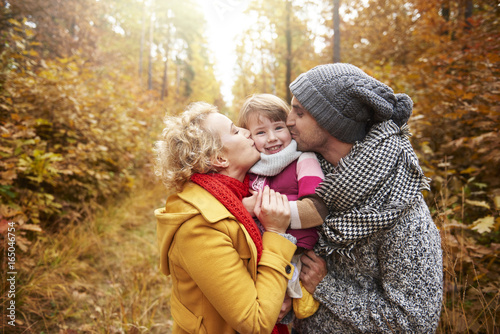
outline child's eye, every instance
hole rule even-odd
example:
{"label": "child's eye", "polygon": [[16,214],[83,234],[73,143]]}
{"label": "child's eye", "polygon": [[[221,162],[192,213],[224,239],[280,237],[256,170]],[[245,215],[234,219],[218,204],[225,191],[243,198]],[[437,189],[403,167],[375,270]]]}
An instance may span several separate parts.
{"label": "child's eye", "polygon": [[265,132],[263,131],[259,131],[255,134],[259,135],[263,135]]}
{"label": "child's eye", "polygon": [[276,130],[280,130],[284,129],[284,126],[278,126],[277,125]]}

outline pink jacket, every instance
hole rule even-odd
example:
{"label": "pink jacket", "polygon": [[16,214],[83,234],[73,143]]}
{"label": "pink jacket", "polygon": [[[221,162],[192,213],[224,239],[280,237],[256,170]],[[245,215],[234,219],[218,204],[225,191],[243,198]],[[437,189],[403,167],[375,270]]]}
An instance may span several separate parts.
{"label": "pink jacket", "polygon": [[[316,187],[320,184],[324,177],[321,167],[314,153],[308,152],[301,154],[299,158],[290,164],[280,173],[274,176],[262,177],[254,174],[250,174],[250,189],[257,190],[267,185],[272,189],[282,194],[286,195],[289,201],[295,201],[300,198],[307,195],[314,194]],[[312,249],[318,238],[316,228],[308,228],[310,229],[296,230],[288,229],[287,233],[294,235],[297,239],[297,246],[308,249]]]}

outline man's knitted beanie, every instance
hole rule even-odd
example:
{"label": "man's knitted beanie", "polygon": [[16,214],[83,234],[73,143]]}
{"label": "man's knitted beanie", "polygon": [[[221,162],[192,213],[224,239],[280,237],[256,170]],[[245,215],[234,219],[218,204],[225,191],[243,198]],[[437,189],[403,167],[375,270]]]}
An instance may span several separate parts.
{"label": "man's knitted beanie", "polygon": [[290,90],[295,97],[310,114],[315,118],[319,125],[325,129],[334,137],[343,142],[352,143],[363,139],[373,124],[391,119],[400,127],[407,122],[412,113],[413,102],[407,94],[395,94],[391,88],[368,75],[358,68],[350,64],[336,63],[317,66],[307,72],[300,75],[295,81],[290,84]]}

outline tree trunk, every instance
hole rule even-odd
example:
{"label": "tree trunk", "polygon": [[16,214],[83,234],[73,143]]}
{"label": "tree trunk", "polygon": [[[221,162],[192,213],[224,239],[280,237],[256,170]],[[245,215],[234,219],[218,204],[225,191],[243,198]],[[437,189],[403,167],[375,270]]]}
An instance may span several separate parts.
{"label": "tree trunk", "polygon": [[340,0],[333,0],[333,31],[334,35],[333,44],[333,62],[336,63],[341,61],[340,52],[341,52],[340,43],[340,16],[339,14]]}
{"label": "tree trunk", "polygon": [[148,65],[148,90],[152,90],[152,64],[153,60],[152,57],[153,51],[153,32],[154,16],[152,12],[151,17],[150,23],[149,38],[149,53],[148,60],[149,58]]}
{"label": "tree trunk", "polygon": [[465,11],[464,15],[465,21],[465,28],[466,30],[470,30],[472,27],[469,18],[472,17],[473,9],[473,0],[466,0],[465,3]]}
{"label": "tree trunk", "polygon": [[176,63],[176,98],[178,101],[180,94],[180,77],[181,73],[180,72],[180,67],[181,63],[182,62],[178,61]]}
{"label": "tree trunk", "polygon": [[161,95],[161,99],[163,102],[165,96],[166,98],[168,95],[168,64],[169,54],[170,34],[170,27],[168,27],[167,34],[167,39],[165,47],[165,58],[163,75],[162,86]]}
{"label": "tree trunk", "polygon": [[[262,71],[261,69],[262,80],[262,84],[261,91],[265,92],[268,91],[266,85],[266,75],[265,58],[264,53],[265,51],[263,47],[261,46],[260,54],[261,58],[261,65]],[[263,41],[262,37],[261,38]]]}
{"label": "tree trunk", "polygon": [[[167,82],[168,82],[167,78],[168,62],[168,56],[167,56],[164,62],[164,67],[162,83],[161,98],[162,102],[164,99],[164,98],[168,96],[168,87]],[[168,49],[168,44],[167,47]]]}
{"label": "tree trunk", "polygon": [[144,3],[143,8],[142,23],[142,27],[140,43],[139,67],[139,80],[142,87],[142,82],[143,62],[143,57],[145,40],[146,20],[146,6]]}
{"label": "tree trunk", "polygon": [[289,104],[291,100],[291,93],[289,87],[291,83],[291,73],[292,51],[292,46],[291,23],[291,15],[292,9],[290,0],[287,0],[286,5],[286,33],[285,31],[286,39],[287,52],[286,57],[286,90],[286,100]]}
{"label": "tree trunk", "polygon": [[448,22],[450,18],[450,10],[449,3],[443,3],[441,7],[441,14],[445,21]]}

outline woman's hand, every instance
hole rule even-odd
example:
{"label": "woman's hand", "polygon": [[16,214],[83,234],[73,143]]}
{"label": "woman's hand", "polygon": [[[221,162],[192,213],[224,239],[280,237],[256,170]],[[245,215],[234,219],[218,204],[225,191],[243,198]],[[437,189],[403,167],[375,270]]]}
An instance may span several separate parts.
{"label": "woman's hand", "polygon": [[254,212],[256,216],[267,231],[278,233],[285,233],[290,223],[290,207],[286,196],[274,191],[265,185],[264,190],[259,190],[255,207]]}
{"label": "woman's hand", "polygon": [[242,202],[245,208],[249,212],[252,217],[255,217],[254,209],[256,204],[258,194],[256,191],[250,190],[251,196],[245,197],[242,200]]}
{"label": "woman's hand", "polygon": [[309,293],[313,294],[317,286],[323,279],[327,274],[326,263],[324,259],[316,255],[313,250],[308,250],[301,256],[302,266],[300,275],[300,279],[303,285]]}

